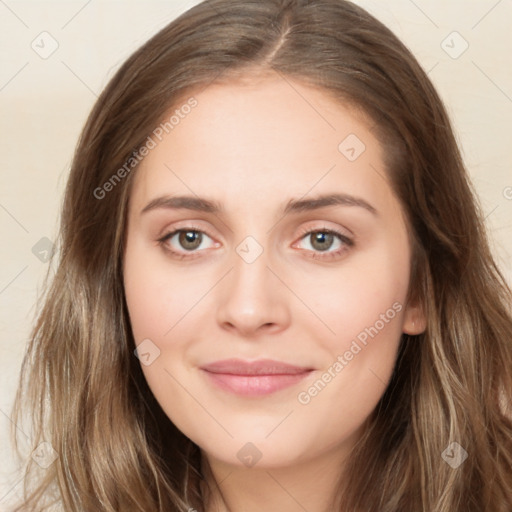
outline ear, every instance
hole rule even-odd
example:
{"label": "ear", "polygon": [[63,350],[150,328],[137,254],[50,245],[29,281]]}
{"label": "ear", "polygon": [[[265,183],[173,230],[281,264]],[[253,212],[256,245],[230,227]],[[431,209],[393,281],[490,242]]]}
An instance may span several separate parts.
{"label": "ear", "polygon": [[402,327],[403,333],[411,335],[416,335],[420,334],[424,332],[426,328],[426,316],[423,308],[421,304],[417,303],[409,303],[406,307],[405,312],[403,318],[403,325]]}

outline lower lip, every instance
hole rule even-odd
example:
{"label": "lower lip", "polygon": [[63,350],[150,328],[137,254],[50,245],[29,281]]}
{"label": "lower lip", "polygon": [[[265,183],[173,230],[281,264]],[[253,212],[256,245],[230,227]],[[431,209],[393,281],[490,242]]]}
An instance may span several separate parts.
{"label": "lower lip", "polygon": [[311,370],[298,374],[257,375],[239,375],[216,373],[205,371],[210,380],[212,381],[223,390],[239,395],[248,396],[261,396],[268,395],[297,384],[311,374]]}

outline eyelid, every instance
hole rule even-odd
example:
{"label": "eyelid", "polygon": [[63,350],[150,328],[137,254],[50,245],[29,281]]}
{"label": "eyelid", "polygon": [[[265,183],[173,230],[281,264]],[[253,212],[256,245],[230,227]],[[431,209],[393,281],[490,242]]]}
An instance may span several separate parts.
{"label": "eyelid", "polygon": [[206,234],[211,238],[215,238],[209,233],[209,228],[205,228],[203,224],[200,223],[200,221],[190,220],[185,220],[181,221],[176,221],[170,225],[166,225],[163,229],[160,230],[160,235],[156,237],[160,239],[166,236],[177,231],[197,231]]}
{"label": "eyelid", "polygon": [[180,232],[193,231],[205,235],[212,240],[214,247],[218,247],[219,244],[214,237],[210,235],[206,229],[197,225],[192,221],[188,221],[181,224],[174,225],[170,228],[166,228],[161,236],[157,237],[157,241],[164,251],[171,254],[174,257],[178,259],[191,259],[201,255],[201,253],[209,249],[196,250],[192,251],[181,250],[177,250],[168,246],[167,242]]}
{"label": "eyelid", "polygon": [[309,222],[300,228],[299,233],[296,238],[297,239],[302,240],[307,235],[320,232],[327,232],[339,237],[344,244],[351,245],[355,245],[356,235],[349,229],[338,224],[331,225],[327,222],[322,220],[316,220],[318,221]]}
{"label": "eyelid", "polygon": [[344,233],[338,228],[324,226],[316,227],[306,227],[302,229],[298,239],[291,247],[295,247],[308,236],[315,233],[329,233],[339,240],[341,247],[333,251],[328,250],[324,251],[314,251],[307,249],[299,249],[309,254],[308,255],[310,258],[321,260],[338,259],[347,251],[355,245],[353,237]]}

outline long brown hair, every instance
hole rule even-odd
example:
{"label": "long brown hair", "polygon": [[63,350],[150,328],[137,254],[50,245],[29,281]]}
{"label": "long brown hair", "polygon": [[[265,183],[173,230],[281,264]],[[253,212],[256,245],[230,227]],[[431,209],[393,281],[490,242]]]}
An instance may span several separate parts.
{"label": "long brown hair", "polygon": [[[197,5],[164,28],[127,60],[104,90],[90,114],[76,150],[62,210],[58,265],[45,294],[24,360],[12,419],[21,425],[24,410],[31,411],[32,450],[47,441],[59,456],[48,468],[40,470],[31,457],[27,466],[25,503],[16,510],[42,510],[54,498],[67,512],[160,511],[203,511],[199,449],[171,424],[150,392],[136,357],[124,298],[122,268],[127,203],[137,163],[133,158],[167,113],[209,83],[269,71],[315,86],[340,101],[359,107],[372,119],[385,152],[388,177],[405,211],[414,248],[409,300],[421,303],[429,320],[426,331],[420,336],[403,335],[393,377],[352,456],[346,477],[338,489],[345,511],[386,512],[510,512],[512,508],[512,342],[511,293],[490,252],[482,217],[466,172],[443,104],[423,70],[408,50],[387,28],[358,6],[343,0],[210,0]],[[460,446],[468,457],[457,469],[443,460],[443,454]]]}

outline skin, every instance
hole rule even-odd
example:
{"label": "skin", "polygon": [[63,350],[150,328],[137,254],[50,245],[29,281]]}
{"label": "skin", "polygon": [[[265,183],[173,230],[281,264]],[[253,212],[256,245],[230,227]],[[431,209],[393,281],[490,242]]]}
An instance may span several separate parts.
{"label": "skin", "polygon": [[[215,490],[206,508],[210,511],[327,511],[346,457],[386,388],[393,369],[402,332],[417,334],[424,330],[425,320],[418,306],[405,303],[409,284],[411,253],[403,212],[386,178],[382,149],[372,131],[370,121],[354,109],[336,102],[320,90],[271,74],[251,80],[214,84],[195,95],[199,105],[149,152],[135,174],[129,205],[123,280],[135,344],[149,338],[161,354],[142,368],[150,388],[171,421],[203,450],[206,479]],[[315,369],[302,382],[268,395],[253,398],[228,393],[212,383],[200,366],[233,357],[249,360],[268,358]],[[331,193],[349,194],[368,202],[377,213],[356,205],[335,205],[283,215],[282,210],[291,199],[307,199]],[[163,207],[140,213],[151,200],[163,196],[191,195],[218,202],[224,210],[218,213]],[[337,373],[331,367],[364,329],[374,325],[395,303],[396,313]],[[193,229],[204,232],[201,244],[191,252],[180,245],[178,236],[159,242],[169,231]],[[337,147],[351,133],[364,142],[365,151],[352,162]],[[297,400],[299,395],[331,368],[331,381],[306,404]],[[249,264],[236,249],[250,235],[264,251]],[[334,229],[352,241],[352,245],[335,237],[321,246],[307,231]],[[236,455],[249,442],[242,453],[262,457],[251,467]],[[186,255],[182,260],[164,248]]]}

